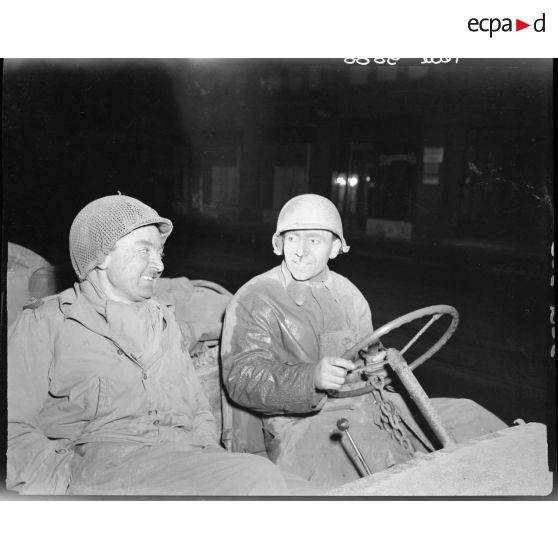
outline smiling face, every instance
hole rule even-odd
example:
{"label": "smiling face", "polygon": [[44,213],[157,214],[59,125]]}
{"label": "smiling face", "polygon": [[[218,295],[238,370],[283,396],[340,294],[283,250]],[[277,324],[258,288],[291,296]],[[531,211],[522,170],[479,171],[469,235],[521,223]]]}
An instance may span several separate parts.
{"label": "smiling face", "polygon": [[294,230],[283,233],[283,254],[285,263],[293,278],[298,281],[306,281],[314,279],[320,275],[327,265],[329,259],[334,258],[338,255],[341,246],[341,242],[333,233],[323,230]]}
{"label": "smiling face", "polygon": [[134,230],[117,241],[113,249],[107,256],[104,262],[98,266],[102,290],[108,298],[115,301],[129,303],[142,301],[152,297],[156,279],[160,276],[164,268],[162,261],[164,240],[162,238],[158,228],[154,225],[149,225]]}

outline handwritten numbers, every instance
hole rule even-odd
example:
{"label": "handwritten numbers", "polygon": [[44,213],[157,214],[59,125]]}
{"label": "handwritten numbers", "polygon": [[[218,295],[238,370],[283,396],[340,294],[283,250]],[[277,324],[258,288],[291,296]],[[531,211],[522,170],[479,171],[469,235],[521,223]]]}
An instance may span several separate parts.
{"label": "handwritten numbers", "polygon": [[[441,64],[445,64],[449,63],[454,59],[450,58],[423,58],[421,64],[434,64],[436,65]],[[459,63],[459,58],[455,58],[455,64]]]}
{"label": "handwritten numbers", "polygon": [[345,58],[344,61],[345,63],[350,64],[366,65],[370,64],[370,59],[368,58]]}
{"label": "handwritten numbers", "polygon": [[377,64],[381,65],[386,64],[391,66],[396,65],[400,58],[375,58],[374,61]]}
{"label": "handwritten numbers", "polygon": [[[376,58],[372,59],[368,58],[345,58],[344,61],[347,64],[353,65],[355,64],[363,66],[369,65],[372,61],[378,65],[387,65],[392,66],[396,65],[400,58]],[[422,58],[421,64],[435,64],[433,65],[446,64],[451,63],[453,60],[456,65],[459,61],[459,58]]]}

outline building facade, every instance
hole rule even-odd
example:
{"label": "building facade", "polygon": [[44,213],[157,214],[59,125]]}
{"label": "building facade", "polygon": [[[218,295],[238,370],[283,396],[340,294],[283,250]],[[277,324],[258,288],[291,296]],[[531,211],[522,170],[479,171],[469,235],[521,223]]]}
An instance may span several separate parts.
{"label": "building facade", "polygon": [[174,207],[178,211],[227,220],[272,223],[283,203],[292,196],[310,191],[330,197],[338,206],[347,228],[354,234],[413,239],[460,239],[464,241],[528,243],[545,235],[552,213],[552,60],[469,60],[441,59],[425,64],[423,59],[393,60],[381,59],[364,64],[340,60],[289,60],[183,61],[173,66],[174,87],[184,130],[184,144],[175,147]]}

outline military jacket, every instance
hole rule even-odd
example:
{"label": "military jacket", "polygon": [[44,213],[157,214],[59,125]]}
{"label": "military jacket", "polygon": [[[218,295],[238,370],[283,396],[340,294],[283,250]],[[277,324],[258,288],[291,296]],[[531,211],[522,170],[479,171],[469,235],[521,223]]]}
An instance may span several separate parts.
{"label": "military jacket", "polygon": [[167,441],[184,450],[217,445],[215,422],[208,403],[197,378],[170,305],[160,303],[164,324],[160,347],[153,351],[151,361],[141,364],[135,359],[122,340],[117,338],[101,315],[92,306],[76,286],[23,311],[10,328],[8,338],[8,488],[23,492],[52,494],[65,493],[69,482],[69,465],[73,451],[77,446],[91,442],[124,442],[150,445]]}

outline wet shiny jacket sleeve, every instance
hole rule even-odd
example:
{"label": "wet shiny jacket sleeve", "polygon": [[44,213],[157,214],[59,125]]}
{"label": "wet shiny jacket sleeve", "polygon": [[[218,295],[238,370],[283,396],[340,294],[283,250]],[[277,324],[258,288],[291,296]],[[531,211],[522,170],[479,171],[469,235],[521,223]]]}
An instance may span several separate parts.
{"label": "wet shiny jacket sleeve", "polygon": [[7,488],[23,493],[42,494],[65,494],[69,484],[72,453],[65,448],[68,440],[50,440],[43,433],[40,426],[38,416],[49,391],[49,371],[53,358],[51,336],[53,332],[52,316],[45,314],[40,307],[36,310],[25,310],[12,325],[8,334],[8,440],[7,463]]}
{"label": "wet shiny jacket sleeve", "polygon": [[256,297],[234,298],[226,311],[222,340],[222,360],[224,385],[231,399],[242,406],[266,415],[306,413],[318,410],[325,401],[325,394],[317,392],[314,386],[313,373],[315,363],[295,362],[286,362],[278,352],[282,333],[276,321],[275,315],[269,305]]}

